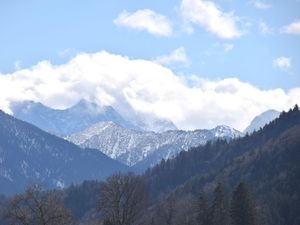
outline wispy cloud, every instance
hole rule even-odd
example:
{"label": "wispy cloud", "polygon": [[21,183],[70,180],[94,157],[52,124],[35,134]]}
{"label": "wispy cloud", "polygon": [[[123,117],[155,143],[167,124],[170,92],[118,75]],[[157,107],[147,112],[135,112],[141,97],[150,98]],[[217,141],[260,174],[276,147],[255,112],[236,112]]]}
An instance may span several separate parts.
{"label": "wispy cloud", "polygon": [[300,35],[300,20],[298,21],[293,22],[288,25],[284,26],[281,30],[282,34],[283,33],[289,34]]}
{"label": "wispy cloud", "polygon": [[234,44],[230,43],[215,42],[215,43],[208,47],[208,49],[203,53],[207,56],[211,56],[222,55],[225,53],[225,54],[233,50],[234,48]]}
{"label": "wispy cloud", "polygon": [[71,56],[71,55],[73,51],[73,49],[69,48],[65,48],[67,49],[64,49],[60,51],[57,52],[57,53],[60,57],[64,57]]}
{"label": "wispy cloud", "polygon": [[253,4],[256,8],[261,9],[268,9],[272,7],[272,5],[268,3],[258,0],[256,1],[254,1]]}
{"label": "wispy cloud", "polygon": [[274,67],[279,68],[279,69],[284,71],[289,70],[292,66],[291,58],[285,57],[281,56],[283,57],[279,57],[273,60],[273,63]]}
{"label": "wispy cloud", "polygon": [[113,21],[116,25],[125,27],[130,29],[142,31],[146,31],[156,36],[170,36],[172,33],[172,25],[170,21],[164,16],[153,11],[148,9],[143,9],[145,10],[139,10],[133,13],[130,13],[126,11],[124,11]]}
{"label": "wispy cloud", "polygon": [[125,56],[116,55],[104,51],[92,54],[81,53],[65,64],[59,65],[53,65],[46,60],[30,68],[17,71],[11,74],[0,75],[0,108],[9,111],[9,102],[19,100],[30,100],[39,101],[51,107],[60,108],[69,107],[80,99],[85,98],[106,105],[111,105],[123,114],[127,114],[130,107],[137,113],[151,115],[171,120],[181,129],[210,128],[220,124],[226,124],[241,130],[245,128],[253,117],[270,108],[278,110],[287,109],[296,103],[300,104],[300,88],[292,89],[286,92],[281,89],[262,90],[236,78],[231,78],[219,80],[210,80],[204,79],[199,76],[192,76],[178,77],[169,69],[154,62],[140,59],[132,60]]}
{"label": "wispy cloud", "polygon": [[182,0],[181,5],[181,9],[183,17],[188,21],[192,23],[200,26],[219,37],[219,38],[228,39],[238,38],[238,37],[242,36],[243,32],[239,29],[237,24],[240,19],[231,12],[229,13],[223,12],[219,9],[215,3],[211,1],[201,0]]}
{"label": "wispy cloud", "polygon": [[234,45],[232,44],[226,43],[223,45],[225,52],[227,52],[231,51],[234,47]]}
{"label": "wispy cloud", "polygon": [[176,49],[170,53],[172,54],[160,56],[156,58],[155,62],[156,62],[163,65],[182,64],[186,65],[188,62],[189,61],[184,47],[181,47]]}
{"label": "wispy cloud", "polygon": [[261,21],[260,23],[259,21],[259,29],[261,34],[264,35],[268,35],[272,34],[273,31],[272,30],[265,22]]}
{"label": "wispy cloud", "polygon": [[20,70],[22,66],[22,61],[18,59],[18,60],[15,61],[14,66],[15,70]]}

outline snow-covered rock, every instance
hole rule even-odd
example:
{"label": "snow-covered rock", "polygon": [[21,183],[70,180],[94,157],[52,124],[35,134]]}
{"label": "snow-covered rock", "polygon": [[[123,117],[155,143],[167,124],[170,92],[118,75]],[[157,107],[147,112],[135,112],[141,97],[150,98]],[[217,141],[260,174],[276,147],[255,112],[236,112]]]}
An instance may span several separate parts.
{"label": "snow-covered rock", "polygon": [[279,117],[280,113],[279,111],[273,110],[268,110],[257,116],[252,120],[250,124],[244,131],[245,135],[246,133],[250,134],[255,131],[259,130],[259,129],[264,127],[265,125],[269,123],[273,120]]}
{"label": "snow-covered rock", "polygon": [[[66,139],[82,147],[85,147],[98,149],[110,157],[118,160],[130,166],[132,166],[145,160],[148,162],[144,167],[156,165],[161,159],[173,157],[183,150],[187,150],[192,147],[205,144],[207,141],[217,139],[217,138],[230,139],[240,136],[240,132],[227,126],[219,126],[210,130],[197,130],[191,131],[173,130],[160,133],[145,131],[138,131],[124,128],[112,122],[100,122],[79,133],[67,137]],[[147,157],[151,156],[151,160]]]}

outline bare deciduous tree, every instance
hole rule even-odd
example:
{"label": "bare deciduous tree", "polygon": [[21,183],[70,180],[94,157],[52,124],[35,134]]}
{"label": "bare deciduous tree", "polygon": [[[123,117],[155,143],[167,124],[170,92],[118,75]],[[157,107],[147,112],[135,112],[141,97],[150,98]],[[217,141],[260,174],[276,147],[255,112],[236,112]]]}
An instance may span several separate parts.
{"label": "bare deciduous tree", "polygon": [[137,221],[144,210],[147,204],[148,194],[148,189],[144,181],[140,176],[136,176],[131,173],[125,174],[118,173],[111,176],[106,181],[102,183],[100,190],[100,195],[99,208],[103,215],[106,224],[121,225],[133,225],[137,223]]}
{"label": "bare deciduous tree", "polygon": [[61,197],[58,193],[53,191],[49,192],[43,191],[40,186],[35,185],[27,188],[24,194],[20,194],[16,195],[10,199],[8,208],[5,214],[7,219],[11,223],[15,225],[67,225],[71,224],[71,215],[69,211],[65,208],[62,202]]}

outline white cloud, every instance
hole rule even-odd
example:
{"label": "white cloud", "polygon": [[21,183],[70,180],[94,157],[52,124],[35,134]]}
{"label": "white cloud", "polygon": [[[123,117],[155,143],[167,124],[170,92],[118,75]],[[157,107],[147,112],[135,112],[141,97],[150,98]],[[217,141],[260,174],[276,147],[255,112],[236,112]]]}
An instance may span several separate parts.
{"label": "white cloud", "polygon": [[261,9],[268,9],[272,7],[272,5],[268,3],[258,0],[256,1],[254,1],[253,4],[256,8]]}
{"label": "white cloud", "polygon": [[282,70],[286,70],[290,69],[292,65],[291,58],[283,57],[279,57],[273,60],[273,65],[277,68],[278,68]]}
{"label": "white cloud", "polygon": [[210,128],[220,124],[226,124],[241,130],[245,128],[253,117],[270,108],[278,110],[287,109],[296,103],[300,104],[300,88],[296,88],[286,92],[281,89],[267,90],[262,90],[235,78],[231,78],[215,81],[202,79],[198,76],[184,77],[178,77],[169,69],[151,61],[143,60],[136,60],[102,51],[94,54],[80,54],[65,64],[61,65],[53,65],[49,62],[43,61],[30,68],[17,71],[11,74],[0,74],[0,108],[9,111],[9,102],[19,100],[30,100],[39,101],[49,106],[57,108],[66,108],[83,98],[107,105],[111,105],[123,114],[132,115],[127,111],[131,109],[140,114],[154,115],[172,120],[180,129]]}
{"label": "white cloud", "polygon": [[157,57],[155,61],[156,62],[163,65],[168,65],[181,63],[179,64],[185,64],[185,66],[188,62],[189,61],[184,47],[181,47],[176,49],[169,55],[165,55]]}
{"label": "white cloud", "polygon": [[239,18],[232,13],[226,13],[221,11],[212,1],[200,0],[182,0],[181,5],[181,9],[183,17],[187,20],[204,28],[208,31],[214,34],[220,38],[231,39],[240,37],[244,33],[237,28],[237,23]]}
{"label": "white cloud", "polygon": [[146,31],[156,36],[170,36],[172,33],[172,26],[170,22],[166,17],[148,9],[143,9],[145,10],[139,10],[133,13],[130,13],[126,11],[123,11],[114,21],[115,25],[126,27],[130,29],[142,31]]}
{"label": "white cloud", "polygon": [[266,23],[262,21],[262,22],[259,23],[259,29],[261,33],[261,34],[266,35],[272,34],[272,30]]}
{"label": "white cloud", "polygon": [[296,22],[291,23],[288,25],[282,28],[281,32],[284,33],[289,34],[300,35],[300,21],[294,21]]}

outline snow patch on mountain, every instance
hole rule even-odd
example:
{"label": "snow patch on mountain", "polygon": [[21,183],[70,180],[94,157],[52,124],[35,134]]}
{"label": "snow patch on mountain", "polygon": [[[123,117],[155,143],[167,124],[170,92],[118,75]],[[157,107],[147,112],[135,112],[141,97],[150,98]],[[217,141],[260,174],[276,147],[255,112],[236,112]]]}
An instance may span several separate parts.
{"label": "snow patch on mountain", "polygon": [[[219,126],[210,130],[196,130],[192,131],[172,130],[160,133],[145,131],[138,131],[122,127],[112,122],[100,122],[83,131],[65,138],[81,147],[85,147],[98,149],[105,154],[126,164],[127,165],[132,166],[146,159],[151,155],[153,159],[148,162],[149,166],[152,166],[157,163],[163,158],[168,158],[174,156],[183,150],[187,150],[192,147],[205,144],[207,141],[219,138],[228,139],[235,138],[243,134],[236,130],[227,126]],[[154,152],[160,152],[157,156],[153,156]]]}
{"label": "snow patch on mountain", "polygon": [[250,134],[254,132],[255,131],[259,130],[259,129],[264,127],[265,125],[269,123],[273,120],[279,117],[280,113],[279,111],[273,110],[268,110],[257,116],[252,120],[250,124],[244,131],[245,135],[246,133]]}

